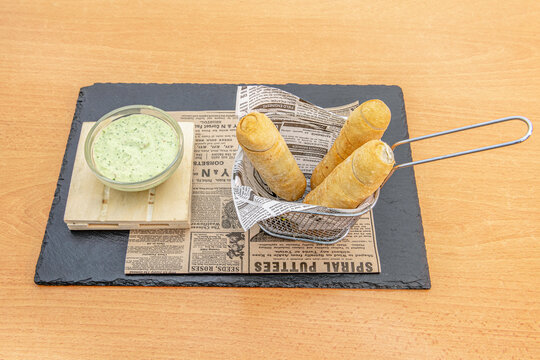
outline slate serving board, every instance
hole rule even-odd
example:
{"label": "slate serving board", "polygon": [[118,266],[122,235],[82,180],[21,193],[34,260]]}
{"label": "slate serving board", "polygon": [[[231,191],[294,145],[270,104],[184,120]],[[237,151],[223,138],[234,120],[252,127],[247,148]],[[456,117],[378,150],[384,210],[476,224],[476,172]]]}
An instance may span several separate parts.
{"label": "slate serving board", "polygon": [[[134,104],[152,105],[168,111],[189,110],[234,110],[237,84],[113,84],[105,83],[82,88],[79,95],[68,141],[35,273],[35,283],[41,285],[128,285],[151,286],[204,286],[352,288],[430,289],[430,282],[420,210],[413,168],[401,169],[394,174],[384,187],[374,211],[376,233],[382,271],[378,274],[288,274],[160,275],[124,275],[124,263],[129,231],[69,231],[63,220],[65,206],[82,122],[95,121],[108,112],[118,107]],[[376,98],[383,100],[392,111],[391,123],[383,138],[389,144],[408,137],[405,108],[402,90],[396,86],[368,85],[309,85],[287,84],[283,85],[271,85],[293,93],[319,106],[329,107]],[[396,158],[398,163],[411,161],[410,146],[406,145],[397,149]]]}

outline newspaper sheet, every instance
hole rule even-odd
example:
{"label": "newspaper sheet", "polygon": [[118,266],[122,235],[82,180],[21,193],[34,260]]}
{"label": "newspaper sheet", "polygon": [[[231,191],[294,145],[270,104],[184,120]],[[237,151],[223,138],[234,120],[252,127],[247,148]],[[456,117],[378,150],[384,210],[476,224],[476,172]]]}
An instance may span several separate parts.
{"label": "newspaper sheet", "polygon": [[[195,140],[192,200],[192,225],[190,229],[180,230],[132,230],[129,237],[125,265],[125,274],[138,274],[159,273],[164,274],[225,273],[380,273],[380,266],[375,237],[372,213],[368,212],[354,225],[346,238],[334,245],[323,245],[279,239],[266,234],[256,225],[244,231],[236,213],[231,191],[231,177],[238,146],[235,135],[235,127],[238,119],[234,111],[207,111],[203,112],[169,112],[178,121],[195,122]],[[357,106],[358,102],[330,109],[337,117],[346,116]],[[321,118],[321,131],[333,131],[335,138],[341,125],[325,123]],[[314,146],[310,150],[319,153],[319,160],[326,153]],[[307,162],[297,161],[305,167]],[[298,149],[290,147],[294,154]],[[324,125],[334,130],[323,129]]]}

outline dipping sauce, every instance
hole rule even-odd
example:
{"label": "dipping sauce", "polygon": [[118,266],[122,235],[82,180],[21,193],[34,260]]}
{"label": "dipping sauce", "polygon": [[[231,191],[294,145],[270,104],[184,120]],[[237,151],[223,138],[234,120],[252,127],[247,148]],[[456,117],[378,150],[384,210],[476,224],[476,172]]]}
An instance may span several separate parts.
{"label": "dipping sauce", "polygon": [[165,122],[153,116],[144,114],[133,114],[112,122],[99,133],[94,141],[92,154],[96,169],[104,176],[112,180],[123,182],[137,182],[149,179],[161,173],[174,161],[179,149],[179,142],[176,132]]}

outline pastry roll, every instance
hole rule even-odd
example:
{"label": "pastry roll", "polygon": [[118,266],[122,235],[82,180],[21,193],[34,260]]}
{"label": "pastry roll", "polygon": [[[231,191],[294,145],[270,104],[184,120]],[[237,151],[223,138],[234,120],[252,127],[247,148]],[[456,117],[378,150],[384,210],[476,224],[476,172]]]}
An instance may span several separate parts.
{"label": "pastry roll", "polygon": [[356,149],[371,140],[380,139],[388,126],[391,118],[391,114],[390,110],[382,100],[374,99],[363,103],[353,111],[345,123],[334,143],[329,151],[313,171],[311,178],[311,188],[314,189],[328,176],[337,165],[343,161]]}
{"label": "pastry roll", "polygon": [[239,143],[255,168],[272,191],[279,197],[288,201],[295,201],[302,197],[305,191],[306,185],[306,180],[284,140],[274,124],[267,116],[261,113],[253,112],[243,117],[239,122],[236,129],[236,135]]}
{"label": "pastry roll", "polygon": [[333,208],[337,208],[350,209],[355,208],[359,205],[368,197],[375,192],[389,174],[394,164],[394,157],[392,149],[385,143],[379,140],[371,140],[357,149],[346,159],[337,166],[324,180],[318,187],[310,192],[303,201],[305,203]]}

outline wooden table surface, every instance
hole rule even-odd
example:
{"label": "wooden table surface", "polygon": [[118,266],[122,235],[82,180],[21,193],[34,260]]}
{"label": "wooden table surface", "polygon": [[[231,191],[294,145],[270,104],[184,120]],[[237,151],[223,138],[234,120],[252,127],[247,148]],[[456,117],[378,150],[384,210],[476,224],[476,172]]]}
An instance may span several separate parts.
{"label": "wooden table surface", "polygon": [[[277,1],[267,5],[213,1],[26,1],[4,0],[0,2],[0,223],[0,359],[247,358],[516,358],[540,358],[540,267],[539,234],[540,142],[536,133],[524,144],[417,167],[416,175],[432,282],[430,291],[305,289],[90,287],[40,287],[33,283],[34,272],[79,89],[95,82],[238,83],[397,84],[404,90],[411,137],[510,115],[524,115],[540,126],[540,3],[536,1],[361,2],[313,1]],[[414,159],[522,136],[524,125],[508,124],[412,146]]]}

